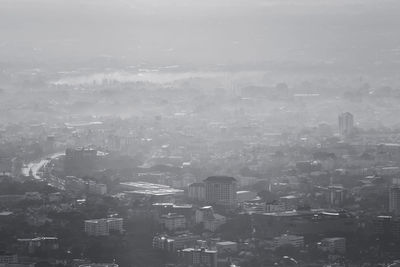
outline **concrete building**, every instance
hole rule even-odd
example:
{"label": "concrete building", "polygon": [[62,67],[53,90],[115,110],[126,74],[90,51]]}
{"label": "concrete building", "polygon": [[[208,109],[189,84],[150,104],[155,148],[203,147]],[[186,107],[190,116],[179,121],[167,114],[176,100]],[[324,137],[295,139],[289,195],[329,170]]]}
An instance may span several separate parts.
{"label": "concrete building", "polygon": [[236,242],[228,241],[221,241],[216,243],[216,247],[219,254],[230,253],[234,253],[238,251],[238,245]]}
{"label": "concrete building", "polygon": [[274,200],[274,201],[267,203],[266,202],[265,211],[266,213],[281,212],[286,211],[284,203],[280,202],[281,201]]}
{"label": "concrete building", "polygon": [[304,235],[313,234],[315,235],[322,234],[333,231],[343,234],[343,235],[354,232],[358,226],[356,218],[351,214],[344,211],[336,212],[329,212],[318,210],[305,210],[303,211],[290,211],[270,213],[253,213],[252,216],[254,220],[254,226],[258,234],[266,238],[272,238],[289,232],[298,235]]}
{"label": "concrete building", "polygon": [[274,248],[277,248],[285,245],[289,245],[293,246],[297,248],[300,248],[304,246],[304,237],[302,236],[294,235],[284,234],[282,235],[273,239]]}
{"label": "concrete building", "polygon": [[16,263],[18,262],[18,258],[17,254],[4,251],[0,251],[0,264]]}
{"label": "concrete building", "polygon": [[279,203],[283,204],[284,209],[285,211],[296,210],[299,204],[299,197],[292,195],[286,195],[288,196],[283,196],[279,198]]}
{"label": "concrete building", "polygon": [[399,240],[400,238],[400,218],[396,216],[395,217],[391,216],[377,216],[373,221],[374,233],[383,239],[395,239]]}
{"label": "concrete building", "polygon": [[320,249],[324,251],[333,254],[337,253],[340,254],[344,254],[346,251],[346,239],[341,237],[335,237],[333,238],[326,238],[322,239],[320,243],[318,243],[319,250]]}
{"label": "concrete building", "polygon": [[180,251],[179,254],[181,261],[185,266],[200,267],[217,267],[217,251],[205,249],[205,248],[198,249],[196,248],[188,248]]}
{"label": "concrete building", "polygon": [[89,181],[88,183],[87,181],[88,192],[92,194],[100,195],[104,195],[107,194],[107,186],[104,184],[99,184],[93,181]]}
{"label": "concrete building", "polygon": [[189,185],[188,190],[188,197],[193,200],[200,201],[204,201],[206,197],[205,192],[205,184],[203,183],[193,183]]}
{"label": "concrete building", "polygon": [[354,129],[354,118],[352,114],[348,112],[347,112],[340,114],[338,118],[339,126],[339,134],[344,137],[347,137],[353,133]]}
{"label": "concrete building", "polygon": [[87,264],[79,265],[79,267],[117,267],[120,265],[113,263],[89,263],[91,264]]}
{"label": "concrete building", "polygon": [[186,219],[184,215],[180,215],[175,213],[168,213],[170,214],[161,215],[161,223],[163,224],[164,228],[168,230],[169,231],[181,230],[186,229]]}
{"label": "concrete building", "polygon": [[128,196],[133,199],[146,199],[150,202],[156,203],[157,202],[161,203],[162,202],[170,202],[174,200],[175,196],[183,195],[184,190],[176,189],[171,187],[167,185],[144,182],[140,181],[141,182],[126,182],[120,183],[120,187],[123,192]]}
{"label": "concrete building", "polygon": [[123,219],[121,218],[107,218],[107,222],[109,231],[115,231],[121,233],[123,232]]}
{"label": "concrete building", "polygon": [[400,144],[396,143],[382,143],[377,145],[376,150],[376,161],[384,163],[390,161],[400,161]]}
{"label": "concrete building", "polygon": [[107,218],[103,219],[85,220],[85,233],[86,233],[91,236],[108,236],[110,232],[110,230],[114,231],[118,231],[120,233],[124,232],[123,231],[123,219],[121,218]]}
{"label": "concrete building", "polygon": [[152,205],[152,212],[155,218],[159,220],[161,223],[161,216],[167,214],[172,213],[185,216],[187,222],[189,222],[193,219],[194,213],[193,205],[189,204],[182,204],[178,205],[171,203],[155,203],[153,204]]}
{"label": "concrete building", "polygon": [[400,215],[400,185],[397,184],[393,184],[389,189],[389,212],[393,213],[395,215]]}
{"label": "concrete building", "polygon": [[4,175],[8,175],[12,174],[12,158],[10,157],[0,155],[0,174]]}
{"label": "concrete building", "polygon": [[214,232],[220,227],[224,224],[226,223],[226,217],[215,213],[213,219],[208,219],[204,221],[204,229],[209,231]]}
{"label": "concrete building", "polygon": [[153,240],[153,248],[164,250],[171,252],[175,252],[182,249],[190,247],[193,247],[196,243],[196,241],[200,239],[200,236],[189,233],[184,233],[186,234],[175,235],[169,236],[171,235],[159,235],[154,237]]}
{"label": "concrete building", "polygon": [[209,231],[214,232],[222,225],[226,223],[226,217],[223,216],[218,214],[214,213],[212,206],[206,206],[196,210],[195,215],[195,223],[198,224],[203,223],[203,225],[204,229]]}
{"label": "concrete building", "polygon": [[212,176],[204,180],[205,186],[205,190],[206,202],[211,204],[215,204],[228,207],[234,207],[237,202],[237,182],[235,178],[226,176]]}
{"label": "concrete building", "polygon": [[328,197],[331,207],[335,207],[342,206],[346,198],[346,193],[347,193],[345,189],[342,185],[332,185],[328,187],[328,192],[329,196]]}
{"label": "concrete building", "polygon": [[59,247],[58,237],[37,237],[36,238],[28,239],[17,239],[18,245],[20,249],[23,253],[33,254],[37,252],[50,252],[58,249]]}

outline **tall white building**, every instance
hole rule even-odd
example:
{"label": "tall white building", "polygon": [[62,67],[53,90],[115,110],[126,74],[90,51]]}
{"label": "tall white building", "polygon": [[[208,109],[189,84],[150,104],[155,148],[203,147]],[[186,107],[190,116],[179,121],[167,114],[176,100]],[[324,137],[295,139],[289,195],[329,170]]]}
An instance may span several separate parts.
{"label": "tall white building", "polygon": [[400,185],[394,184],[389,189],[389,212],[393,213],[395,215],[400,215]]}
{"label": "tall white building", "polygon": [[354,127],[354,118],[352,114],[348,112],[346,112],[341,114],[340,114],[338,118],[339,124],[339,131],[340,135],[344,137],[348,136],[353,133]]}

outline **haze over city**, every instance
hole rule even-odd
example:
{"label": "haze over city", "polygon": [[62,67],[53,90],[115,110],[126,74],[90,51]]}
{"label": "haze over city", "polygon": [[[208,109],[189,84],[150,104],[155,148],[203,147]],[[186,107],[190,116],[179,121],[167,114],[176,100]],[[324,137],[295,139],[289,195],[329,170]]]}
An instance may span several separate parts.
{"label": "haze over city", "polygon": [[260,266],[346,267],[371,266],[392,267],[400,265],[400,46],[400,2],[395,0],[98,0],[0,0],[0,267],[255,267]]}

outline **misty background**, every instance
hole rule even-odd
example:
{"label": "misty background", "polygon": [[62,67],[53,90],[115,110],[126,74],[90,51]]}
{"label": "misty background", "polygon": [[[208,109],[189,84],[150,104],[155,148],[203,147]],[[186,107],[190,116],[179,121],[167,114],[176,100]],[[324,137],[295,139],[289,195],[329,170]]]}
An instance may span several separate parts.
{"label": "misty background", "polygon": [[400,2],[393,0],[374,1],[368,0],[332,1],[322,0],[245,0],[208,0],[204,1],[184,0],[163,1],[159,0],[118,0],[112,1],[94,0],[1,0],[0,5],[0,57],[2,62],[10,62],[30,65],[69,64],[89,64],[93,60],[124,64],[150,63],[155,64],[174,64],[196,66],[219,64],[228,65],[290,64],[303,68],[315,66],[328,68],[345,69],[350,68],[354,70],[369,69],[374,71],[387,70],[399,65],[400,37],[397,33],[400,20]]}

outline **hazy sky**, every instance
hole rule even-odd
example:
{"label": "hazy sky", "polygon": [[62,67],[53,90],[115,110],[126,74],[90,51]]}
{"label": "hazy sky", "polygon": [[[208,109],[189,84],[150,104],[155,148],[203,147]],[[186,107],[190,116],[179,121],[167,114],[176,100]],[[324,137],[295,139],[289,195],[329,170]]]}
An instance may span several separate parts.
{"label": "hazy sky", "polygon": [[400,24],[400,1],[391,0],[200,0],[12,0],[0,0],[0,60],[33,60],[41,62],[70,61],[85,61],[93,58],[107,55],[119,58],[124,58],[131,63],[147,62],[163,64],[189,64],[248,63],[268,61],[294,61],[308,63],[316,62],[365,61],[371,62],[382,61],[398,61],[400,50],[400,36],[397,29]]}

